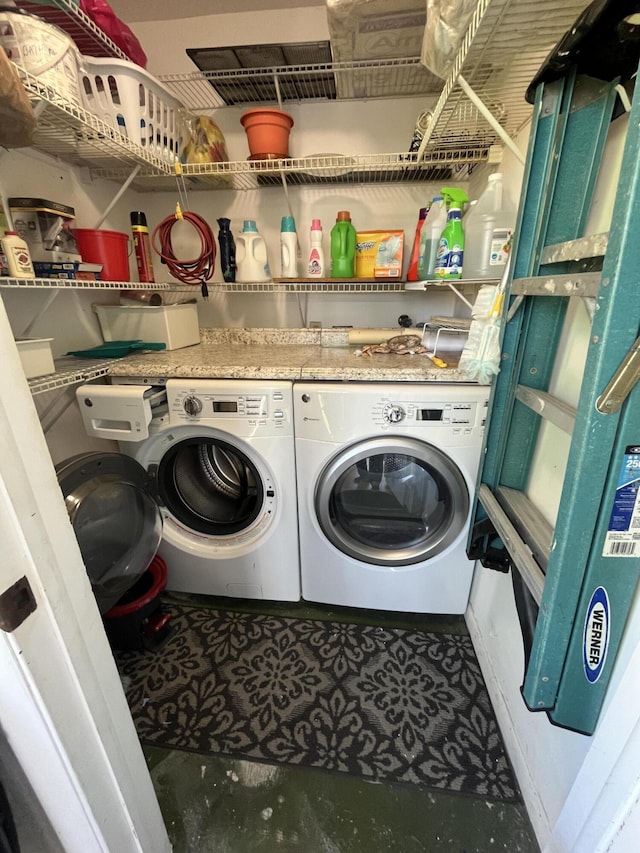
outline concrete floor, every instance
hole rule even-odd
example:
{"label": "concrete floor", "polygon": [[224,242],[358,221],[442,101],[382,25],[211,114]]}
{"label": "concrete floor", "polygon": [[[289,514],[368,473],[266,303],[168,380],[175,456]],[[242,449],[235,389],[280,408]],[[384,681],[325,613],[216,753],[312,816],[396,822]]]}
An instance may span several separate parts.
{"label": "concrete floor", "polygon": [[[155,748],[144,748],[148,764],[175,853],[249,853],[253,851],[288,853],[420,853],[440,850],[461,853],[486,853],[503,850],[533,853],[539,851],[524,805],[502,803],[398,783],[372,783],[349,775],[302,767],[276,766],[244,760]],[[236,610],[323,619],[467,633],[463,618],[384,613],[311,605],[284,605],[172,594],[173,600]]]}

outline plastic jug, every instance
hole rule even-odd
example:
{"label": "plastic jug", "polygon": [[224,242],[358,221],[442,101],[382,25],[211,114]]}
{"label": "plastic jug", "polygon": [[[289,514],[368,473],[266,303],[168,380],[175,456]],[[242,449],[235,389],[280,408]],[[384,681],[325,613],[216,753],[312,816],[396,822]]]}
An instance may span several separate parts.
{"label": "plastic jug", "polygon": [[500,279],[509,254],[516,215],[515,209],[504,203],[502,173],[495,173],[489,176],[487,186],[463,220],[466,240],[463,274],[463,279]]}
{"label": "plastic jug", "polygon": [[236,240],[236,281],[241,283],[271,281],[271,273],[268,261],[266,245],[263,237],[259,234],[254,220],[244,220],[243,228]]}
{"label": "plastic jug", "polygon": [[298,276],[297,253],[297,237],[294,217],[289,215],[282,217],[281,224],[280,242],[281,254],[281,276],[284,278],[295,278]]}
{"label": "plastic jug", "polygon": [[447,212],[442,195],[433,198],[432,203],[421,230],[419,253],[417,271],[419,281],[435,278],[433,273],[439,241],[447,220]]}
{"label": "plastic jug", "polygon": [[331,253],[331,278],[353,278],[355,274],[355,264],[356,232],[351,220],[349,211],[338,211],[336,222],[332,229],[330,237]]}

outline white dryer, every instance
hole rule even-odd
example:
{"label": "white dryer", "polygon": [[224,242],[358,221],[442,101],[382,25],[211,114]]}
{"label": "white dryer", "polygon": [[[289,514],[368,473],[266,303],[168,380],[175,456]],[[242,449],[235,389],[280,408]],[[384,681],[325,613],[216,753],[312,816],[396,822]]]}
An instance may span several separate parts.
{"label": "white dryer", "polygon": [[296,506],[292,394],[292,382],[180,379],[166,382],[167,407],[158,407],[148,427],[148,437],[136,442],[120,442],[121,450],[136,459],[146,471],[163,517],[162,541],[158,552],[167,563],[167,589],[192,593],[285,601],[300,600],[300,582]]}
{"label": "white dryer", "polygon": [[302,593],[304,600],[340,605],[405,612],[461,614],[466,610],[474,566],[466,555],[466,540],[480,459],[489,388],[459,384],[297,383],[293,385]]}

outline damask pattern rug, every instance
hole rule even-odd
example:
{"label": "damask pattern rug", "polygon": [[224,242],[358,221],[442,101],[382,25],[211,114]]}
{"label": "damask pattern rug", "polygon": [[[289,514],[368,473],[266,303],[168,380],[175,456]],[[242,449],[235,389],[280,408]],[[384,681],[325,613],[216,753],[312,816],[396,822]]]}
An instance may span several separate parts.
{"label": "damask pattern rug", "polygon": [[509,801],[519,801],[519,795],[469,636],[214,610],[195,606],[169,604],[164,608],[172,614],[173,634],[158,652],[118,652],[117,660],[139,737],[144,744],[219,754],[267,762],[304,765],[358,775],[371,781],[394,780]]}

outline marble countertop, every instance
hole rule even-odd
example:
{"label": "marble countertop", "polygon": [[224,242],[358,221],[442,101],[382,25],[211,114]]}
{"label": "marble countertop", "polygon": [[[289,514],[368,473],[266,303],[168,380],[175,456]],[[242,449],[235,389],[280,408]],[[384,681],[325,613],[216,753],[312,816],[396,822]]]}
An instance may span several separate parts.
{"label": "marble countertop", "polygon": [[136,354],[114,362],[109,372],[111,376],[132,376],[148,378],[222,378],[343,381],[470,382],[469,377],[456,367],[439,368],[425,354],[411,355],[379,354],[357,356],[358,346],[349,346],[347,333],[342,331],[293,329],[202,329],[200,344],[179,349]]}

